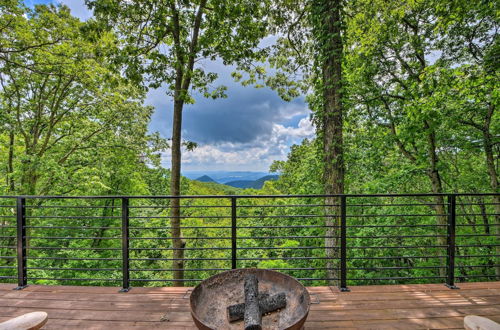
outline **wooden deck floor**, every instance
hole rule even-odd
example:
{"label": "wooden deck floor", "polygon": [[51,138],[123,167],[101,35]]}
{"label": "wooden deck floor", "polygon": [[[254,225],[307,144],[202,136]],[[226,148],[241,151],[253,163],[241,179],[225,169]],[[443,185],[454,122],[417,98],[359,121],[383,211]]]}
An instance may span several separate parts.
{"label": "wooden deck floor", "polygon": [[[342,293],[334,287],[309,287],[313,302],[306,326],[306,330],[339,328],[348,329],[463,329],[463,316],[470,314],[485,316],[500,323],[500,282],[489,283],[478,283],[460,284],[460,290],[451,290],[442,285],[435,284],[431,285],[363,286],[351,287],[352,292]],[[46,286],[31,286],[21,291],[13,291],[14,284],[0,284],[0,321],[28,312],[37,311],[46,311],[49,315],[49,320],[44,329],[126,329],[135,328],[152,329],[156,328],[171,329],[194,329],[189,311],[189,295],[188,288],[133,288],[129,293],[118,293],[118,288],[104,287]]]}

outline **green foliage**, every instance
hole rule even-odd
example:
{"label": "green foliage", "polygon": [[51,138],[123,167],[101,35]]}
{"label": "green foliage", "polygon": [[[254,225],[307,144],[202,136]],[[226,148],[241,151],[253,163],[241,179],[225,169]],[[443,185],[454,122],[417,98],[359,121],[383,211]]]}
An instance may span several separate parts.
{"label": "green foliage", "polygon": [[271,166],[271,171],[276,172],[280,174],[280,179],[273,185],[280,191],[289,194],[319,194],[323,192],[322,177],[322,173],[323,169],[318,154],[318,148],[316,140],[312,141],[305,139],[301,145],[296,145],[292,146],[287,161],[275,161]]}
{"label": "green foliage", "polygon": [[[225,97],[225,87],[211,87],[218,74],[187,66],[188,58],[220,59],[237,67],[234,78],[245,84],[264,84],[272,87],[286,100],[306,93],[320,137],[292,147],[287,160],[274,162],[270,169],[280,174],[279,180],[266,182],[262,189],[238,189],[224,185],[180,179],[181,191],[186,195],[217,196],[221,198],[181,199],[183,235],[186,239],[185,279],[202,279],[231,267],[231,195],[253,195],[238,199],[238,267],[275,268],[299,278],[310,278],[305,284],[324,285],[330,267],[325,244],[325,219],[332,218],[327,199],[316,197],[278,197],[284,194],[319,194],[324,192],[324,164],[322,127],[323,85],[320,62],[328,53],[330,36],[320,34],[322,8],[317,1],[284,0],[277,2],[207,0],[198,47],[190,49],[190,31],[195,21],[194,6],[200,2],[180,2],[180,40],[171,32],[173,12],[169,2],[120,1],[110,0],[88,1],[95,9],[98,19],[80,23],[65,6],[38,6],[30,10],[15,0],[0,1],[0,196],[29,194],[52,195],[169,195],[173,173],[160,166],[160,153],[170,146],[157,134],[147,133],[152,109],[143,105],[146,87],[170,86],[168,93],[173,95],[177,70],[181,65],[190,84],[179,96],[179,100],[193,103],[193,90],[209,98]],[[345,181],[347,193],[498,192],[498,167],[500,120],[498,113],[499,49],[497,4],[492,1],[415,2],[358,0],[345,3],[342,32],[345,42],[343,62]],[[88,278],[87,285],[119,284],[121,277],[121,203],[119,199],[30,199],[27,209],[30,277],[38,284],[83,284],[76,278]],[[359,197],[348,200],[349,277],[353,284],[374,284],[379,277],[391,278],[383,283],[408,283],[407,277],[427,277],[418,282],[441,282],[444,248],[439,244],[447,229],[441,225],[435,199],[400,197],[382,199]],[[162,285],[173,276],[171,259],[175,257],[170,220],[173,201],[167,198],[138,198],[130,200],[131,265],[133,285]],[[498,255],[499,199],[464,196],[458,202],[457,271],[459,280],[494,275],[498,261],[484,255]],[[0,256],[15,255],[15,200],[0,197]],[[16,276],[14,259],[0,259],[0,276]],[[278,39],[271,48],[258,49],[258,42],[271,32]],[[193,150],[197,143],[186,141],[183,146]]]}
{"label": "green foliage", "polygon": [[[198,64],[200,59],[213,60],[220,59],[226,64],[238,64],[243,65],[265,57],[265,52],[258,49],[258,43],[267,34],[265,15],[266,1],[226,1],[216,0],[204,1],[202,8],[198,2],[181,2],[165,1],[146,3],[142,1],[86,0],[87,4],[93,9],[97,19],[94,24],[102,29],[114,30],[122,36],[122,46],[114,58],[116,64],[124,67],[127,77],[139,83],[145,79],[148,87],[156,88],[164,84],[168,85],[167,95],[174,97],[176,79],[181,78],[184,90],[183,101],[189,103],[195,102],[190,91],[196,91],[206,97],[212,98],[225,97],[226,86],[211,87],[219,75],[215,72],[207,72],[203,65]],[[196,14],[199,10],[202,16],[200,30],[196,32],[198,39],[193,40],[193,32],[196,26]],[[194,66],[190,68],[190,60],[196,59]]]}
{"label": "green foliage", "polygon": [[[70,15],[67,7],[38,6],[32,11],[25,10],[30,19],[23,18],[16,29],[8,29],[13,34],[8,37],[22,44],[25,49],[7,52],[8,61],[2,62],[1,70],[2,94],[2,124],[12,136],[2,132],[2,153],[9,156],[12,167],[6,175],[9,183],[3,189],[18,194],[56,194],[79,193],[95,194],[112,191],[125,191],[136,179],[126,173],[135,172],[147,162],[154,161],[155,148],[164,147],[157,136],[150,139],[147,134],[147,125],[153,109],[141,105],[145,94],[123,79],[110,68],[108,58],[117,40],[110,34],[103,35],[101,39],[89,41],[83,33],[85,24]],[[139,156],[144,158],[142,163],[138,161]]]}

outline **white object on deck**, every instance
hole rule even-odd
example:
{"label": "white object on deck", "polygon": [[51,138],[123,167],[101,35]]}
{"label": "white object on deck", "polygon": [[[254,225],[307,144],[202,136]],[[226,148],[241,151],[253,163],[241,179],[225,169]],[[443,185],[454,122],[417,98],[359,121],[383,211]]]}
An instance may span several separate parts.
{"label": "white object on deck", "polygon": [[40,329],[47,321],[49,315],[45,312],[31,312],[33,313],[28,313],[9,320],[4,322],[0,323],[0,330],[31,330]]}
{"label": "white object on deck", "polygon": [[487,318],[474,315],[469,315],[464,318],[464,325],[465,329],[470,330],[500,330],[500,324],[497,323]]}

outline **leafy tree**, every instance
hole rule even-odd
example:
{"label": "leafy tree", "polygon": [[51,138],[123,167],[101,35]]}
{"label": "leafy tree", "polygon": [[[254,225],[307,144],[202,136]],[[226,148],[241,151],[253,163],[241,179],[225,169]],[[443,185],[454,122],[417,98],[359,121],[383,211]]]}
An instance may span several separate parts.
{"label": "leafy tree", "polygon": [[[453,62],[447,58],[447,53],[442,47],[446,40],[454,39],[449,35],[436,33],[444,20],[439,14],[440,5],[431,6],[427,3],[403,2],[367,2],[359,1],[352,6],[353,16],[348,25],[349,34],[348,75],[354,101],[361,105],[367,116],[387,132],[388,141],[396,146],[408,165],[426,176],[430,183],[430,191],[439,194],[445,192],[443,176],[449,169],[449,164],[442,162],[443,150],[449,145],[448,141],[453,140],[453,132],[443,126],[450,114],[446,107],[447,101],[443,96],[448,82],[443,70],[447,70]],[[444,198],[436,195],[433,206],[439,226],[446,224]],[[437,238],[439,246],[446,244],[445,240]]]}
{"label": "leafy tree", "polygon": [[[150,81],[149,86],[157,88],[163,84],[167,84],[167,94],[173,99],[173,121],[171,147],[172,154],[170,194],[174,196],[180,195],[180,189],[182,112],[185,104],[194,102],[193,92],[200,92],[206,97],[216,98],[224,96],[225,86],[210,89],[211,84],[215,82],[217,73],[206,72],[200,60],[222,60],[225,65],[247,63],[264,56],[258,48],[259,41],[267,34],[265,15],[267,1],[240,1],[202,0],[194,2],[181,2],[170,0],[151,2],[137,0],[125,2],[116,0],[87,0],[99,20],[109,28],[113,28],[123,37],[123,50],[118,61],[125,62],[126,67],[125,71],[129,77],[139,80],[144,76]],[[183,249],[184,243],[181,238],[179,200],[174,198],[172,202],[172,219],[171,223],[174,247],[174,257],[173,268],[178,269],[174,273],[175,279],[183,279]]]}
{"label": "leafy tree", "polygon": [[286,194],[318,194],[322,193],[324,188],[321,183],[322,164],[318,154],[319,149],[317,145],[317,140],[311,141],[306,139],[299,145],[292,145],[287,161],[274,161],[269,170],[280,174],[279,180],[272,185],[279,191]]}
{"label": "leafy tree", "polygon": [[39,43],[35,42],[33,31],[26,28],[29,24],[29,19],[24,15],[28,12],[20,0],[1,0],[0,5],[0,68],[7,64],[19,66],[30,67],[30,63],[24,63],[16,61],[10,56],[35,48],[43,47],[48,44],[56,43],[58,40],[52,40],[47,42]]}
{"label": "leafy tree", "polygon": [[[30,10],[15,0],[0,1],[0,155],[0,192],[75,195],[166,195],[177,179],[180,192],[189,195],[216,195],[220,198],[130,198],[131,283],[162,286],[167,281],[192,284],[231,266],[231,194],[249,194],[253,198],[238,198],[238,267],[269,267],[306,280],[309,285],[325,285],[324,278],[335,278],[331,247],[337,235],[327,224],[337,221],[335,201],[312,196],[284,198],[282,194],[318,194],[328,191],[331,182],[351,193],[467,192],[498,191],[498,15],[495,2],[433,1],[429,3],[361,0],[342,2],[283,0],[273,3],[210,1],[88,1],[95,7],[98,19],[83,23],[70,15],[67,7],[39,6]],[[248,75],[233,74],[245,84],[265,82],[286,99],[305,93],[317,127],[317,137],[292,147],[287,161],[276,161],[271,168],[281,174],[279,181],[267,182],[262,189],[240,189],[178,177],[170,170],[161,168],[158,152],[168,147],[158,134],[147,135],[152,108],[142,106],[145,88],[138,87],[138,81],[151,88],[166,84],[177,110],[201,94],[210,97],[224,96],[224,87],[212,89],[215,74],[203,71],[200,61],[214,58],[234,65]],[[407,283],[420,276],[419,283],[433,282],[442,276],[446,232],[444,200],[431,197],[349,197],[348,202],[348,277],[359,283]],[[84,277],[91,285],[105,285],[111,281],[120,281],[120,199],[27,199],[30,278],[40,284],[81,284]],[[498,277],[499,196],[461,196],[457,202],[457,279],[464,280]],[[15,255],[15,199],[0,199],[0,257]],[[0,258],[0,276],[15,276],[14,259]],[[277,43],[262,51],[257,42],[267,33],[272,33]],[[338,176],[344,165],[343,180],[327,179],[332,173]],[[272,51],[265,64],[256,64],[268,50]],[[185,263],[170,263],[184,258]]]}
{"label": "leafy tree", "polygon": [[[324,192],[329,195],[344,194],[345,175],[343,127],[344,123],[344,106],[343,95],[344,87],[342,70],[343,54],[342,20],[343,2],[340,0],[330,1],[313,1],[311,8],[312,29],[315,42],[317,64],[316,64],[320,79],[315,85],[317,89],[316,93],[321,95],[318,101],[320,107],[315,109],[316,125],[322,141],[323,155],[323,176]],[[337,227],[340,223],[340,199],[336,197],[329,197],[325,199],[326,209],[326,218],[325,225],[327,226],[325,244],[327,257],[334,258],[339,256],[338,232]],[[333,264],[330,260],[327,264],[329,278],[338,278]]]}
{"label": "leafy tree", "polygon": [[[269,64],[274,72],[268,74],[259,67],[251,71],[250,78],[244,83],[250,83],[262,78],[268,86],[276,90],[281,97],[288,100],[302,92],[307,94],[307,99],[313,114],[319,143],[315,144],[322,151],[317,154],[322,156],[323,193],[331,195],[343,194],[345,189],[344,138],[343,134],[345,117],[344,103],[343,60],[344,45],[343,38],[343,1],[286,1],[279,1],[273,16],[273,25],[278,37]],[[327,232],[325,243],[327,254],[332,260],[336,258],[337,234],[335,224],[340,221],[340,208],[336,206],[340,204],[340,200],[336,197],[325,198],[325,205],[330,205],[325,208]],[[327,266],[330,270],[329,278],[337,278],[332,263]]]}
{"label": "leafy tree", "polygon": [[[105,57],[112,49],[114,41],[112,35],[106,35],[102,39],[89,41],[83,33],[84,23],[70,16],[67,7],[36,6],[25,28],[35,44],[45,44],[10,56],[14,62],[29,63],[31,68],[5,63],[2,69],[3,98],[6,111],[5,123],[10,129],[10,137],[16,134],[17,142],[9,139],[8,168],[10,172],[9,190],[22,194],[46,194],[54,191],[55,186],[60,193],[71,192],[66,182],[57,181],[64,176],[61,166],[69,162],[78,163],[73,157],[77,151],[117,148],[122,144],[132,147],[146,144],[146,124],[153,109],[141,107],[142,93],[108,69]],[[19,171],[12,173],[14,158],[17,158]],[[22,39],[24,34],[20,32],[12,37]],[[88,158],[92,158],[92,153],[83,153]],[[89,166],[88,159],[81,165]],[[15,175],[20,179],[14,184]],[[73,166],[71,176],[76,174]],[[65,185],[69,190],[60,189]],[[15,155],[16,150],[23,155]]]}
{"label": "leafy tree", "polygon": [[[440,19],[439,32],[448,37],[440,40],[440,48],[443,52],[442,59],[451,66],[444,74],[448,79],[443,91],[444,97],[452,115],[449,117],[451,122],[448,128],[454,130],[462,143],[456,147],[467,150],[480,148],[483,154],[490,187],[493,192],[499,192],[498,177],[498,167],[495,163],[495,157],[498,161],[499,148],[498,137],[495,132],[500,131],[498,110],[498,80],[500,76],[498,61],[500,54],[500,39],[498,33],[500,26],[498,19],[498,5],[492,1],[486,1],[476,4],[465,1],[456,1],[454,6],[437,6],[436,9]],[[495,234],[500,236],[500,196],[494,196],[493,200],[495,204]],[[496,267],[496,274],[500,276],[500,267]],[[500,253],[500,248],[497,246],[497,254]]]}

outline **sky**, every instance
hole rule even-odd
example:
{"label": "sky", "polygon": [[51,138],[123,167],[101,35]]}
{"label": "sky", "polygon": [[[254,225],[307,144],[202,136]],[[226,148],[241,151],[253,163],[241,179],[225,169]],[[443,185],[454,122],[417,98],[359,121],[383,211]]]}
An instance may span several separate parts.
{"label": "sky", "polygon": [[[182,171],[267,171],[274,160],[285,160],[291,145],[300,143],[304,138],[314,137],[314,128],[309,118],[310,112],[302,97],[289,102],[282,101],[275,92],[267,88],[244,87],[234,81],[231,77],[232,68],[225,66],[219,61],[208,61],[202,64],[206,70],[217,73],[219,78],[215,85],[226,85],[228,98],[215,100],[197,97],[195,105],[186,105],[183,114],[183,139],[197,143],[198,147],[193,151],[184,151],[182,155]],[[165,94],[166,86],[154,90],[150,90],[145,103],[156,108],[149,127],[151,132],[158,131],[165,138],[170,138],[173,109],[172,100]],[[24,0],[28,6],[41,3],[63,3],[71,9],[72,14],[84,20],[89,18],[93,15],[86,7],[83,0]],[[165,167],[170,168],[170,154],[167,150],[162,156],[162,163]]]}

